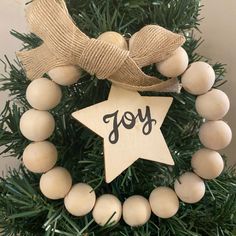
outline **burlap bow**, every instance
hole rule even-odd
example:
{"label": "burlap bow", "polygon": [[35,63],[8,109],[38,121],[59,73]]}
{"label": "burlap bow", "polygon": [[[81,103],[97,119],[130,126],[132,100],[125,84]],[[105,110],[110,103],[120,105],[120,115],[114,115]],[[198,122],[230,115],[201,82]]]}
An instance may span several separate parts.
{"label": "burlap bow", "polygon": [[95,75],[99,78],[106,79],[125,88],[140,91],[169,91],[174,92],[178,91],[179,87],[178,80],[174,78],[164,81],[144,74],[140,68],[165,59],[175,50],[185,42],[185,37],[171,32],[157,25],[149,25],[144,27],[137,33],[130,51],[120,49],[116,46],[100,40],[95,39],[91,39],[82,32],[74,23],[68,12],[64,0],[34,0],[27,8],[26,12],[28,21],[32,31],[44,41],[42,45],[32,50],[16,53],[25,68],[28,78],[32,80],[40,77],[55,67],[67,65],[77,65],[91,74]]}

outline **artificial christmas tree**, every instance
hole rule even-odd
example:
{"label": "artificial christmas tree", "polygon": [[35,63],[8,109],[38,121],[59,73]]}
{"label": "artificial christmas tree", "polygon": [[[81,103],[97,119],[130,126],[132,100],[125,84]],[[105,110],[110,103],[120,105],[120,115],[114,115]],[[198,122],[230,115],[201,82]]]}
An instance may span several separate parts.
{"label": "artificial christmas tree", "polygon": [[[141,1],[104,1],[82,1],[70,0],[65,3],[61,0],[35,0],[27,4],[27,18],[34,34],[23,34],[12,31],[13,35],[23,41],[24,51],[17,54],[19,59],[14,64],[8,61],[8,75],[1,78],[1,90],[9,90],[14,100],[8,102],[1,115],[0,144],[5,147],[3,154],[23,159],[23,165],[19,172],[12,171],[6,179],[2,179],[0,185],[0,224],[4,235],[160,235],[235,235],[236,187],[236,177],[234,168],[224,168],[223,160],[216,150],[220,150],[229,144],[231,139],[231,131],[228,125],[221,120],[230,108],[227,96],[221,92],[211,95],[223,82],[224,68],[222,64],[209,65],[204,58],[195,53],[200,41],[193,38],[191,31],[199,26],[200,2],[195,0]],[[205,106],[207,101],[212,111],[208,112]],[[179,81],[182,81],[183,89],[179,92]]]}

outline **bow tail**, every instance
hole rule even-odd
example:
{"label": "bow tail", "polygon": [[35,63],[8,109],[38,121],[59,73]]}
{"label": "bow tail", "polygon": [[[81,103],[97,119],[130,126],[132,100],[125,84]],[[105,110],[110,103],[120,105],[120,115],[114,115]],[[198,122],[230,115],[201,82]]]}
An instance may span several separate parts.
{"label": "bow tail", "polygon": [[42,39],[45,42],[39,47],[29,51],[24,51],[16,54],[23,65],[23,66],[29,79],[32,80],[40,77],[49,71],[49,70],[58,66],[69,65],[73,65],[77,64],[77,58],[80,57],[89,38],[76,27],[68,13],[64,0],[34,0],[28,7],[26,11],[27,18],[32,32]]}
{"label": "bow tail", "polygon": [[161,80],[155,77],[146,75],[138,66],[134,61],[132,58],[128,57],[121,67],[116,73],[109,77],[109,80],[113,83],[130,90],[138,91],[142,92],[143,91],[167,92],[175,92],[179,93],[181,89],[181,87],[177,78],[173,78],[166,81]]}
{"label": "bow tail", "polygon": [[58,66],[61,66],[69,64],[64,60],[56,57],[55,56],[45,44],[42,44],[42,45],[34,49],[27,51],[19,52],[16,54],[20,61],[21,61],[22,65],[26,72],[27,77],[31,80],[33,80],[42,77],[45,73],[54,68]]}
{"label": "bow tail", "polygon": [[132,85],[125,82],[113,81],[111,78],[110,80],[112,83],[125,89],[128,89],[133,91],[146,92],[150,91],[155,92],[165,92],[176,93],[180,93],[182,87],[178,81],[178,79],[177,78],[173,78],[166,81],[162,81],[161,83],[156,83],[152,85],[146,86]]}
{"label": "bow tail", "polygon": [[69,16],[69,12],[67,8],[66,4],[64,0],[56,0],[56,1],[68,16]]}
{"label": "bow tail", "polygon": [[132,47],[131,46],[130,54],[131,58],[135,61],[138,66],[142,68],[142,67],[150,65],[154,63],[159,62],[167,58],[178,48],[185,42],[185,38],[181,35],[172,32],[164,28],[157,25],[149,25],[144,27],[139,31],[135,35]]}
{"label": "bow tail", "polygon": [[88,38],[74,23],[72,19],[69,15],[66,7],[62,0],[34,0],[29,6],[26,11],[26,15],[32,32],[41,38],[48,46],[51,50],[55,50],[56,53],[64,55],[68,55],[72,54],[72,50],[75,43],[75,38],[80,41],[80,46],[78,50],[82,53],[84,46],[84,44]]}

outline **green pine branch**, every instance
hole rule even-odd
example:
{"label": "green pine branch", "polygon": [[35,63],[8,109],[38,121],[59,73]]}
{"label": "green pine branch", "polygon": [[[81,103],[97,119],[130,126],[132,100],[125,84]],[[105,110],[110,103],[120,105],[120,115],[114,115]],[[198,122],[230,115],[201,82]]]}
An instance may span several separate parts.
{"label": "green pine branch", "polygon": [[93,222],[91,214],[82,218],[71,217],[66,211],[63,206],[62,201],[50,201],[42,196],[38,188],[39,177],[26,172],[22,169],[20,175],[17,171],[12,171],[7,179],[1,179],[0,186],[1,193],[0,198],[0,215],[1,213],[0,224],[3,229],[3,235],[41,235],[45,232],[45,235],[93,235],[97,236],[108,235],[166,235],[196,236],[207,235],[234,235],[232,230],[235,228],[236,195],[235,188],[236,181],[235,170],[231,169],[227,169],[223,175],[216,180],[207,182],[206,185],[209,190],[200,204],[191,205],[182,203],[179,213],[174,217],[170,219],[164,220],[159,219],[153,216],[149,223],[142,227],[136,228],[130,228],[122,221],[117,225],[100,227]]}

